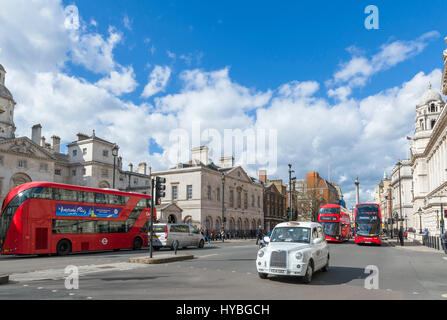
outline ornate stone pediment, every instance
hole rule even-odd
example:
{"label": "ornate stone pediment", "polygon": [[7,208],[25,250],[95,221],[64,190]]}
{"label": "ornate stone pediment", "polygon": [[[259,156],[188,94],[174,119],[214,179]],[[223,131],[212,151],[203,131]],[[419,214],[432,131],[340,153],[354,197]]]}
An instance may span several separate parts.
{"label": "ornate stone pediment", "polygon": [[0,144],[0,151],[12,152],[29,156],[33,157],[46,158],[53,158],[51,154],[47,152],[27,138],[21,138],[6,140]]}
{"label": "ornate stone pediment", "polygon": [[36,153],[36,151],[31,144],[28,143],[22,140],[22,141],[15,140],[8,148],[7,151],[11,152],[22,153],[31,155],[35,155]]}

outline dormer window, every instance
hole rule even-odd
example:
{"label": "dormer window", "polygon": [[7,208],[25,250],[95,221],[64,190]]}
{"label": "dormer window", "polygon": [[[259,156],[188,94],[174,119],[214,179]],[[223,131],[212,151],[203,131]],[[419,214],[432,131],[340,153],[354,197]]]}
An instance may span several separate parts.
{"label": "dormer window", "polygon": [[431,104],[431,110],[429,111],[433,112],[436,112],[436,109],[435,104]]}

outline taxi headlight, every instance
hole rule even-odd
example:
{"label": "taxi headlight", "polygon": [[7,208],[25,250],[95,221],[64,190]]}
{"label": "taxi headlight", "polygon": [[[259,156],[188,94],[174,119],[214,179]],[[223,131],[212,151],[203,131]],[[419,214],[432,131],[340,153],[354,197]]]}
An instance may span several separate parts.
{"label": "taxi headlight", "polygon": [[302,252],[298,252],[295,254],[295,257],[297,260],[301,260],[303,257],[303,253]]}
{"label": "taxi headlight", "polygon": [[264,255],[264,251],[263,250],[259,250],[258,255],[258,257],[262,258]]}

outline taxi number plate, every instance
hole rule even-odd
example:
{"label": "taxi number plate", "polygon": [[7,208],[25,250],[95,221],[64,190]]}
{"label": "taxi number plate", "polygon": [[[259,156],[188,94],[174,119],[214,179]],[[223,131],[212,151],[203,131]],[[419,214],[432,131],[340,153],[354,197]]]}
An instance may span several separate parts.
{"label": "taxi number plate", "polygon": [[269,271],[276,273],[285,273],[285,270],[276,269],[272,269]]}

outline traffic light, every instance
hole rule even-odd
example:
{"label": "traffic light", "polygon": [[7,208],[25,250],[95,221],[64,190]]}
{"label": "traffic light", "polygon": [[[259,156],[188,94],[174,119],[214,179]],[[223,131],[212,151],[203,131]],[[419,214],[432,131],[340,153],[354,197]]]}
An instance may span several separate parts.
{"label": "traffic light", "polygon": [[159,204],[159,200],[164,197],[165,197],[165,193],[164,190],[166,190],[166,185],[165,187],[166,180],[165,178],[157,177],[156,176],[155,187],[155,205]]}

